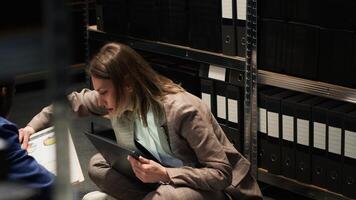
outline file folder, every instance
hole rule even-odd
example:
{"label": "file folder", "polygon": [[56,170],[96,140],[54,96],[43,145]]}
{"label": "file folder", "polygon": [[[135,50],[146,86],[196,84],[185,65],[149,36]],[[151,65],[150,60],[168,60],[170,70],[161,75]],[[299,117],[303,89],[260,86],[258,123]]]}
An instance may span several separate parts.
{"label": "file folder", "polygon": [[345,31],[326,29],[321,29],[320,32],[319,60],[318,73],[318,80],[325,82],[346,86],[353,87],[352,82],[354,79],[354,73],[353,68],[355,67],[354,58],[355,53],[354,48],[354,32],[350,31]]}
{"label": "file folder", "polygon": [[344,142],[344,163],[343,170],[344,174],[343,179],[343,190],[342,194],[346,196],[351,198],[356,199],[356,169],[355,171],[356,163],[356,145],[355,147],[356,141],[356,111],[352,111],[352,112],[346,114],[344,120],[345,137]]}
{"label": "file folder", "polygon": [[101,0],[96,3],[97,25],[97,29],[108,33],[112,33],[122,35],[126,35],[128,34],[129,22],[130,20],[129,15],[128,0]]}
{"label": "file folder", "polygon": [[223,124],[220,124],[221,127],[229,140],[240,153],[243,153],[243,143],[241,142],[242,140],[242,135],[240,134],[240,130],[236,128],[230,127]]}
{"label": "file folder", "polygon": [[235,29],[237,18],[237,12],[236,7],[237,9],[237,4],[236,0],[223,0],[221,1],[222,13],[222,21],[221,19],[222,27],[221,29],[222,33],[221,32],[222,40],[222,53],[228,55],[234,56],[237,55],[236,38],[236,27]]}
{"label": "file folder", "polygon": [[243,126],[241,126],[243,122],[242,117],[243,117],[242,112],[243,114],[243,99],[241,102],[242,96],[243,98],[242,88],[232,85],[227,85],[227,123],[229,127],[240,128],[238,129],[242,130]]}
{"label": "file folder", "polygon": [[327,132],[328,110],[341,105],[341,102],[332,100],[328,100],[316,105],[312,108],[313,133],[312,136],[313,145],[312,154],[312,184],[325,188],[326,188],[327,176],[327,167],[328,163],[327,154]]}
{"label": "file folder", "polygon": [[150,40],[157,40],[160,38],[159,33],[159,17],[158,13],[159,7],[159,0],[144,0],[146,1],[138,0],[130,0],[128,10],[129,8],[129,19],[130,17],[129,26],[129,35],[135,37]]}
{"label": "file folder", "polygon": [[282,116],[281,120],[282,126],[281,133],[282,131],[281,138],[281,175],[291,178],[295,178],[295,168],[296,164],[295,159],[296,152],[295,151],[295,120],[295,110],[298,102],[310,97],[309,95],[303,94],[299,94],[282,100],[281,105],[281,112]]}
{"label": "file folder", "polygon": [[267,87],[269,88],[258,88],[257,95],[258,93],[258,167],[260,167],[264,169],[268,169],[270,164],[268,157],[269,153],[270,154],[268,146],[267,137],[268,139],[267,130],[267,109],[266,102],[267,96],[272,95],[274,94],[282,91],[282,89],[278,88],[273,88]]}
{"label": "file folder", "polygon": [[281,151],[280,147],[281,131],[280,131],[282,126],[281,121],[281,103],[282,99],[295,95],[295,92],[291,91],[285,91],[269,96],[266,96],[267,122],[267,136],[268,134],[267,141],[268,145],[267,146],[269,155],[267,155],[269,164],[267,169],[270,173],[277,174],[281,174]]}
{"label": "file folder", "polygon": [[190,26],[189,39],[190,47],[198,49],[210,51],[220,53],[222,52],[221,31],[221,23],[222,17],[221,1],[211,0],[188,0],[189,20],[189,28]]}
{"label": "file folder", "polygon": [[350,112],[356,108],[353,104],[345,103],[341,105],[328,111],[328,143],[327,147],[328,152],[327,155],[328,159],[327,172],[327,189],[338,193],[342,193],[343,165],[342,166],[343,159],[343,151],[344,129],[343,127],[344,123],[344,117],[346,113]]}
{"label": "file folder", "polygon": [[216,103],[217,120],[219,123],[226,124],[227,122],[227,92],[226,83],[224,82],[218,81],[214,81],[214,86],[216,98]]}
{"label": "file folder", "polygon": [[204,103],[209,107],[214,116],[216,116],[217,112],[216,111],[216,103],[215,105],[216,100],[216,96],[214,93],[214,81],[208,77],[209,71],[209,66],[205,64],[201,64],[199,72],[200,79],[201,93],[201,98]]}
{"label": "file folder", "polygon": [[296,150],[296,170],[295,172],[296,176],[296,180],[306,183],[312,183],[312,163],[311,159],[312,147],[312,132],[313,128],[312,117],[312,109],[314,105],[318,104],[324,100],[318,97],[314,97],[297,103],[295,109],[295,120],[296,124],[295,128],[296,132],[295,138]]}
{"label": "file folder", "polygon": [[188,20],[188,12],[187,7],[188,3],[187,0],[166,0],[164,1],[160,1],[159,12],[159,16],[160,24],[159,22],[160,34],[160,40],[165,42],[182,45],[187,46],[188,44],[188,35],[189,31]]}

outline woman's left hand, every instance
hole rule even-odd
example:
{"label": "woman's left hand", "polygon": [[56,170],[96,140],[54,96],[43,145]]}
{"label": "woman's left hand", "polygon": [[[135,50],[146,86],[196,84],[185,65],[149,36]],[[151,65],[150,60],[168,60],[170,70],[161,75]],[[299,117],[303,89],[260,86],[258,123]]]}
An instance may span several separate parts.
{"label": "woman's left hand", "polygon": [[158,163],[152,160],[149,160],[140,156],[138,160],[128,155],[128,159],[135,174],[137,178],[139,178],[142,182],[147,183],[156,183],[161,181],[164,182],[169,182],[170,180],[165,167],[164,167]]}

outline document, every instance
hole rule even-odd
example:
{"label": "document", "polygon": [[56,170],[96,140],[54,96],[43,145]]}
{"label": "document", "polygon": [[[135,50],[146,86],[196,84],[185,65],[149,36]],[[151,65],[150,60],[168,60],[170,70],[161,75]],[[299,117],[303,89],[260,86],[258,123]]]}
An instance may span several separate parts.
{"label": "document", "polygon": [[[35,160],[43,166],[49,171],[56,175],[56,145],[54,129],[53,127],[48,128],[33,134],[30,139],[28,150],[28,154],[35,158]],[[70,132],[68,131],[69,140],[68,141],[70,164],[70,179],[72,184],[78,183],[84,181],[84,177],[75,148]]]}

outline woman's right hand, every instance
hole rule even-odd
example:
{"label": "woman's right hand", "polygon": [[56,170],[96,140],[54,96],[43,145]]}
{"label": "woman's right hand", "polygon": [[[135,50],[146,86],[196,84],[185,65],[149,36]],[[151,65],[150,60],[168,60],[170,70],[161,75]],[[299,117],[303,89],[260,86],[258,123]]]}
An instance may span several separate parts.
{"label": "woman's right hand", "polygon": [[35,130],[30,126],[26,126],[26,127],[19,129],[19,142],[23,144],[20,146],[24,149],[27,149],[28,148],[28,144],[30,136],[34,133],[35,133]]}

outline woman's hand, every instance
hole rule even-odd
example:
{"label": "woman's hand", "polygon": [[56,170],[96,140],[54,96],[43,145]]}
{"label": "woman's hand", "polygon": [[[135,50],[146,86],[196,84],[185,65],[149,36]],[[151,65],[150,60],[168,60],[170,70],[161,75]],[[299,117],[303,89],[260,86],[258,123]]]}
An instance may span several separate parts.
{"label": "woman's hand", "polygon": [[19,129],[19,142],[23,144],[20,146],[24,149],[27,149],[28,147],[29,138],[34,132],[35,134],[35,130],[30,126],[27,126],[24,128]]}
{"label": "woman's hand", "polygon": [[142,182],[147,183],[151,183],[164,182],[166,183],[170,181],[170,179],[167,173],[166,168],[161,165],[153,160],[149,160],[140,156],[138,160],[128,155],[128,159],[137,178],[139,178]]}

